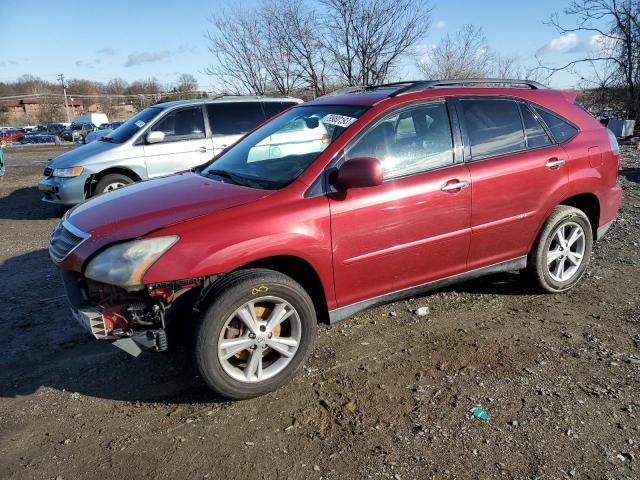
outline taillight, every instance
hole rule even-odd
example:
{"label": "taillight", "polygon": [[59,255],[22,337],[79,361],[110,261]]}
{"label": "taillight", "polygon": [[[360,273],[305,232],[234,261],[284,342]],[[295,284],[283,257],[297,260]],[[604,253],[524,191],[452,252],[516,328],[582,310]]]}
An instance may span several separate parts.
{"label": "taillight", "polygon": [[611,148],[612,152],[617,155],[620,153],[620,149],[615,135],[612,131],[607,128],[608,135]]}

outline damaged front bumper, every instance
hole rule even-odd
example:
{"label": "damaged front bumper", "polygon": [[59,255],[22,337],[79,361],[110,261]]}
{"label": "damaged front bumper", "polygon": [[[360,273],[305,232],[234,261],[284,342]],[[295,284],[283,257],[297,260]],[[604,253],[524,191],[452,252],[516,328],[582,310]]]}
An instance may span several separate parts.
{"label": "damaged front bumper", "polygon": [[[96,339],[110,342],[115,346],[136,357],[145,350],[163,351],[168,348],[164,319],[164,307],[160,298],[148,295],[143,297],[147,292],[140,294],[142,298],[119,299],[110,305],[102,306],[93,305],[90,297],[91,293],[83,277],[73,272],[61,271],[61,276],[73,317]],[[105,285],[104,288],[115,288]]]}
{"label": "damaged front bumper", "polygon": [[113,334],[108,332],[103,313],[96,308],[91,307],[77,308],[71,307],[71,312],[80,325],[90,332],[95,339],[109,341],[115,346],[136,357],[146,350],[165,351],[168,347],[166,335],[166,331],[162,328],[151,329],[142,331],[124,332],[120,334]]}

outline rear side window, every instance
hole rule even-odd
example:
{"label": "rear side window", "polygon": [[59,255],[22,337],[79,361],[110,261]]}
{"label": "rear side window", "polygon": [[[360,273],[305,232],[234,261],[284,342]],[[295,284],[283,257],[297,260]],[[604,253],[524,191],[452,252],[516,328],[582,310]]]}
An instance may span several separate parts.
{"label": "rear side window", "polygon": [[211,104],[207,106],[207,110],[211,129],[213,135],[237,135],[246,133],[260,124],[265,120],[260,102],[230,102],[226,103],[221,103]]}
{"label": "rear side window", "polygon": [[542,127],[529,108],[525,104],[520,104],[522,116],[526,137],[527,148],[537,148],[551,145],[551,141],[543,127]]}
{"label": "rear side window", "polygon": [[562,118],[542,108],[534,107],[535,110],[540,116],[546,124],[557,143],[564,143],[572,139],[578,132],[577,128]]}
{"label": "rear side window", "polygon": [[298,104],[294,102],[279,102],[273,101],[275,102],[264,102],[262,103],[264,110],[265,115],[267,119],[268,119],[289,108]]}
{"label": "rear side window", "polygon": [[474,160],[487,157],[505,154],[525,150],[525,137],[517,103],[511,100],[495,99],[461,99],[461,103],[464,119],[469,135],[471,155]]}

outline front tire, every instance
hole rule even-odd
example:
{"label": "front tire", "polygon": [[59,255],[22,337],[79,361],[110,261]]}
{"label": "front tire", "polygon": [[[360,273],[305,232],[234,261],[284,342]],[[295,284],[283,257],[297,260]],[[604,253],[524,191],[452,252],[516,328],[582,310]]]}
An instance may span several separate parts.
{"label": "front tire", "polygon": [[220,395],[232,399],[247,399],[273,391],[290,381],[306,360],[311,352],[315,338],[317,321],[313,302],[305,290],[291,278],[278,272],[265,269],[250,269],[230,273],[214,287],[217,294],[194,328],[195,361],[202,377],[209,387]]}
{"label": "front tire", "polygon": [[584,212],[576,208],[564,205],[559,205],[554,209],[544,225],[536,240],[528,259],[529,270],[533,278],[540,288],[548,292],[555,293],[568,290],[576,285],[584,274],[588,265],[593,244],[593,234],[590,222]]}
{"label": "front tire", "polygon": [[109,174],[100,179],[97,184],[95,190],[94,195],[96,195],[112,191],[130,184],[134,183],[133,179],[127,176],[122,174],[117,173],[115,174]]}

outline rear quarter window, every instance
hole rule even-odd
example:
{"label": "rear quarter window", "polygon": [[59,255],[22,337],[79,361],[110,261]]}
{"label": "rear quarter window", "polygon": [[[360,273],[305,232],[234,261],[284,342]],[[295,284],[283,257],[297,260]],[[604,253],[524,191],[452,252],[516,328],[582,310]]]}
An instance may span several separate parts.
{"label": "rear quarter window", "polygon": [[218,103],[207,105],[207,111],[210,125],[213,135],[236,135],[246,133],[253,129],[264,121],[264,116],[260,102],[232,102]]}
{"label": "rear quarter window", "polygon": [[263,102],[263,106],[266,119],[268,119],[289,108],[298,104],[294,102],[280,102],[274,101],[272,102]]}
{"label": "rear quarter window", "polygon": [[542,119],[548,128],[557,143],[565,143],[572,139],[578,132],[578,128],[573,125],[569,122],[561,117],[543,108],[536,106],[532,107]]}

